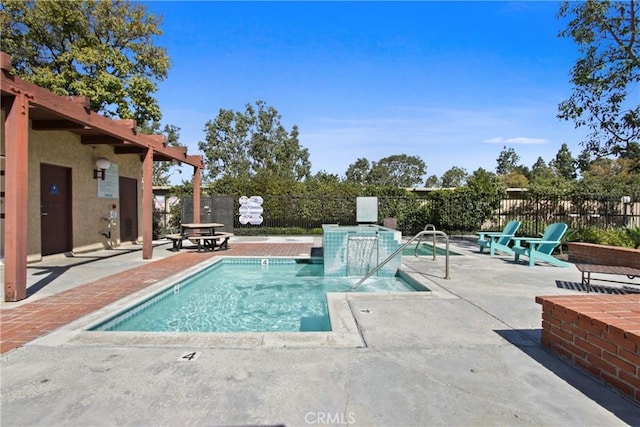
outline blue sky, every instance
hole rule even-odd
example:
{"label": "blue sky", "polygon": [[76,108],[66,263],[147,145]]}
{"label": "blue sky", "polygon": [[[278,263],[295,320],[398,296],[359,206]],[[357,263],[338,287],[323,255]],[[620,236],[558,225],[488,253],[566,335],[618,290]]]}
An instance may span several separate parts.
{"label": "blue sky", "polygon": [[[181,127],[181,143],[193,154],[198,152],[197,142],[205,139],[204,124],[216,117],[220,108],[243,111],[246,104],[260,100],[277,109],[287,130],[298,125],[300,145],[309,149],[312,172],[325,171],[343,176],[349,165],[362,157],[374,162],[396,153],[418,156],[427,164],[427,175],[441,175],[455,165],[471,172],[480,167],[494,171],[498,155],[504,146],[515,149],[523,164],[530,167],[540,155],[548,163],[565,142],[577,158],[585,132],[557,118],[557,104],[571,96],[569,73],[579,54],[573,41],[556,36],[566,23],[556,18],[559,2],[221,2],[150,1],[144,3],[150,13],[163,16],[163,35],[156,43],[167,48],[172,64],[168,78],[161,83],[157,95],[163,115],[163,123]],[[189,172],[171,178],[177,182],[189,178]]]}

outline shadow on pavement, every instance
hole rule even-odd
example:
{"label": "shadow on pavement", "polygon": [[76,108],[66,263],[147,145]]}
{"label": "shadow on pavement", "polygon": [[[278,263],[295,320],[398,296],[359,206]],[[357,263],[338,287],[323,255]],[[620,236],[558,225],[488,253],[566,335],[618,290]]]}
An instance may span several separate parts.
{"label": "shadow on pavement", "polygon": [[[529,329],[511,330],[493,330],[500,336],[580,392],[630,425],[637,425],[639,406],[630,399],[607,385],[586,371],[564,359],[542,346],[539,340],[541,329]],[[625,399],[620,399],[621,395]]]}

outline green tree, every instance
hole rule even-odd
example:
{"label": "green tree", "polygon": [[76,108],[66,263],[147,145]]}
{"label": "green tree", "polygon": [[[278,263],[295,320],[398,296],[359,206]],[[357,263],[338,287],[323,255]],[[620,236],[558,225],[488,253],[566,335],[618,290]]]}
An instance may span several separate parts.
{"label": "green tree", "polygon": [[161,18],[147,14],[144,4],[115,0],[81,1],[57,1],[45,0],[37,1],[9,0],[2,2],[0,12],[0,49],[12,56],[15,73],[20,77],[60,95],[90,97],[91,109],[109,116],[135,120],[140,123],[150,120],[160,120],[161,112],[153,93],[157,91],[157,83],[168,77],[169,59],[165,49],[154,44],[154,38],[162,34],[160,28]]}
{"label": "green tree", "polygon": [[572,38],[578,46],[581,56],[577,61],[571,71],[571,81],[574,87],[571,97],[559,104],[559,118],[574,121],[576,127],[586,126],[591,132],[584,143],[585,147],[596,155],[618,154],[628,149],[630,143],[640,141],[640,106],[637,95],[637,87],[640,80],[640,4],[636,1],[604,1],[589,0],[581,2],[564,2],[558,13],[559,18],[571,17],[567,28],[560,32],[560,36]]}
{"label": "green tree", "polygon": [[513,148],[508,148],[504,146],[497,159],[496,173],[499,175],[507,175],[512,172],[517,168],[520,157],[518,156]]}
{"label": "green tree", "polygon": [[439,186],[440,181],[436,175],[431,175],[426,179],[425,184],[424,184],[426,188],[434,188]]}
{"label": "green tree", "polygon": [[584,172],[578,188],[582,193],[607,193],[613,197],[617,197],[628,194],[640,194],[640,176],[632,171],[632,165],[627,158],[612,159],[602,157],[591,162],[589,170]]}
{"label": "green tree", "polygon": [[199,149],[204,153],[207,166],[207,179],[214,180],[224,177],[243,179],[249,179],[260,175],[263,179],[268,176],[297,182],[310,176],[310,166],[308,149],[300,147],[297,126],[293,126],[288,132],[281,123],[281,117],[275,108],[269,106],[263,101],[257,101],[254,105],[246,104],[244,113],[231,110],[220,109],[218,116],[213,120],[208,121],[205,126],[205,142],[199,142]]}
{"label": "green tree", "polygon": [[554,173],[552,169],[546,164],[542,157],[538,157],[538,158],[534,164],[531,169],[531,180],[532,182],[549,179],[553,177]]}
{"label": "green tree", "polygon": [[385,186],[404,187],[411,187],[422,183],[426,170],[426,164],[417,156],[409,156],[404,153],[399,155],[394,155],[383,158],[373,164],[366,179],[367,183]]}
{"label": "green tree", "polygon": [[466,169],[460,167],[454,166],[443,174],[441,178],[441,184],[443,188],[452,187],[458,187],[464,185],[468,174]]}
{"label": "green tree", "polygon": [[519,164],[520,158],[513,148],[508,148],[504,146],[497,159],[496,173],[498,174],[499,178],[506,187],[519,188],[523,188],[528,186],[530,172],[527,167]]}
{"label": "green tree", "polygon": [[500,175],[499,178],[504,185],[509,188],[526,188],[529,184],[529,180],[526,175],[521,172],[517,169],[514,170],[506,174]]}
{"label": "green tree", "polygon": [[540,195],[547,197],[551,195],[561,195],[568,194],[574,187],[575,180],[569,180],[559,174],[551,167],[545,164],[544,160],[540,156],[531,168],[530,182],[528,186],[529,193]]}
{"label": "green tree", "polygon": [[482,168],[479,168],[471,174],[467,179],[466,186],[470,188],[479,195],[487,195],[492,196],[504,194],[504,187],[496,175]]}
{"label": "green tree", "polygon": [[577,177],[576,168],[576,161],[572,156],[567,144],[563,144],[556,155],[554,160],[552,160],[551,165],[557,174],[565,179],[569,180],[573,180]]}
{"label": "green tree", "polygon": [[340,177],[336,174],[332,174],[325,171],[319,171],[307,181],[313,181],[319,184],[329,186],[337,186],[341,183]]}
{"label": "green tree", "polygon": [[370,162],[364,158],[360,158],[350,165],[347,170],[345,176],[345,181],[351,183],[371,184],[380,186],[403,187],[411,187],[422,183],[423,177],[426,172],[426,165],[418,156],[398,155],[394,155],[383,158],[376,162]]}
{"label": "green tree", "polygon": [[620,155],[620,159],[626,161],[628,172],[634,174],[639,174],[638,179],[640,179],[640,142],[636,143],[630,143],[626,151]]}
{"label": "green tree", "polygon": [[347,182],[360,183],[364,183],[366,180],[370,170],[370,162],[365,158],[359,158],[353,163],[349,165],[345,174],[345,179]]}
{"label": "green tree", "polygon": [[582,176],[585,172],[588,171],[591,163],[591,152],[587,149],[583,149],[580,154],[576,160],[576,164],[577,168]]}
{"label": "green tree", "polygon": [[467,177],[466,185],[452,190],[443,189],[430,192],[426,198],[432,201],[430,210],[428,214],[428,221],[436,226],[438,230],[459,231],[467,231],[478,230],[487,219],[492,217],[500,205],[501,198],[504,194],[504,187],[496,175],[480,168]]}

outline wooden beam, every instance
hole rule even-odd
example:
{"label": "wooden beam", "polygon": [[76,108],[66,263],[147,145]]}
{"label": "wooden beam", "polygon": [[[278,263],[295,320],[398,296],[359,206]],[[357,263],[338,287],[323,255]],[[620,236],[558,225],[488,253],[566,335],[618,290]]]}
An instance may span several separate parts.
{"label": "wooden beam", "polygon": [[106,135],[95,136],[93,135],[88,136],[81,136],[81,143],[85,145],[106,145],[123,144],[126,142],[121,139]]}
{"label": "wooden beam", "polygon": [[86,96],[65,96],[64,98],[71,102],[74,102],[80,105],[82,105],[85,110],[90,110],[91,106],[90,105],[90,98]]}
{"label": "wooden beam", "polygon": [[114,122],[121,124],[121,125],[130,129],[135,133],[136,133],[137,122],[133,119],[113,119]]}
{"label": "wooden beam", "polygon": [[74,122],[66,120],[32,120],[32,129],[40,131],[51,130],[55,131],[62,130],[74,130],[83,129],[86,127],[79,123]]}
{"label": "wooden beam", "polygon": [[154,161],[162,161],[164,162],[169,161],[176,162],[176,160],[170,157],[168,157],[157,152],[154,152]]}
{"label": "wooden beam", "polygon": [[149,141],[161,144],[166,147],[166,136],[161,134],[140,134],[141,138],[146,140]]}
{"label": "wooden beam", "polygon": [[5,152],[6,156],[5,169],[5,224],[4,228],[5,238],[5,268],[4,287],[5,301],[18,301],[26,298],[27,278],[27,248],[28,236],[27,232],[29,175],[28,174],[28,152],[29,112],[27,95],[18,92],[11,101],[7,100],[8,107],[5,114]]}
{"label": "wooden beam", "polygon": [[189,155],[188,154],[186,163],[191,164],[189,165],[194,165],[194,167],[198,167],[200,169],[204,169],[204,163],[203,156],[201,155]]}
{"label": "wooden beam", "polygon": [[144,148],[139,146],[133,145],[129,145],[131,146],[115,146],[114,149],[114,153],[119,155],[122,154],[140,154],[145,152]]}

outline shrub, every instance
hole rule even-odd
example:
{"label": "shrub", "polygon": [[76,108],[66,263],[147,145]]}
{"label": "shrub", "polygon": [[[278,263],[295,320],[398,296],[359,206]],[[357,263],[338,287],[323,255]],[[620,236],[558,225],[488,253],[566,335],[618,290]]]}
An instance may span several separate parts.
{"label": "shrub", "polygon": [[633,247],[636,249],[640,248],[640,226],[636,226],[634,227],[630,226],[625,228],[625,231],[633,243]]}
{"label": "shrub", "polygon": [[592,227],[586,227],[588,228],[577,229],[573,241],[577,241],[587,243],[601,244],[604,245],[626,247],[634,247],[635,242],[634,241],[625,228],[612,228],[604,229]]}

